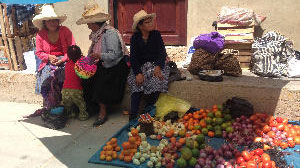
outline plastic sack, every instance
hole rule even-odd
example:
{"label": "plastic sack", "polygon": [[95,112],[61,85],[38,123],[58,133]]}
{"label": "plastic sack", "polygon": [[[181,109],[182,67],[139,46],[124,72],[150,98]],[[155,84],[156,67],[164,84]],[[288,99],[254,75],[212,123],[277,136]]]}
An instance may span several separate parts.
{"label": "plastic sack", "polygon": [[200,35],[194,40],[193,45],[195,49],[197,49],[201,48],[213,54],[214,54],[222,50],[224,46],[224,36],[223,36],[217,32],[212,32],[208,34],[202,34]]}
{"label": "plastic sack", "polygon": [[288,62],[287,76],[290,77],[296,77],[296,78],[300,77],[300,60],[299,60],[294,57],[292,57]]}
{"label": "plastic sack", "polygon": [[161,93],[155,105],[156,107],[156,117],[160,119],[161,120],[163,120],[165,115],[166,116],[169,113],[173,111],[177,111],[180,118],[182,118],[185,113],[191,108],[191,104],[184,100],[169,95],[165,93]]}
{"label": "plastic sack", "polygon": [[224,24],[225,23],[237,25],[249,25],[253,22],[254,14],[253,10],[249,9],[239,8],[234,7],[230,7],[224,6],[224,8],[223,6],[219,15],[219,22]]}

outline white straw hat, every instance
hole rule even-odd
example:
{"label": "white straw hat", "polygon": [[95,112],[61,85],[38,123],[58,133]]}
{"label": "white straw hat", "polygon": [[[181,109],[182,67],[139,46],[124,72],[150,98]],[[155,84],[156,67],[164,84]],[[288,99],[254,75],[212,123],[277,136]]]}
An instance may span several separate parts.
{"label": "white straw hat", "polygon": [[75,23],[78,25],[90,23],[103,22],[104,22],[110,19],[110,15],[105,13],[103,9],[99,7],[97,3],[95,2],[91,3],[93,4],[89,4],[85,5],[83,15],[82,13],[82,18],[81,18]]}
{"label": "white straw hat", "polygon": [[41,10],[40,14],[36,15],[33,19],[32,21],[34,25],[35,26],[40,29],[44,28],[43,21],[48,20],[52,20],[56,19],[59,20],[59,25],[67,19],[67,16],[65,15],[58,16],[55,11],[52,5],[46,4],[41,7]]}
{"label": "white straw hat", "polygon": [[156,14],[155,13],[151,13],[151,14],[146,13],[146,11],[142,10],[141,10],[135,14],[133,18],[133,22],[132,29],[135,33],[137,26],[137,25],[141,20],[151,17],[151,18],[155,18],[156,16]]}

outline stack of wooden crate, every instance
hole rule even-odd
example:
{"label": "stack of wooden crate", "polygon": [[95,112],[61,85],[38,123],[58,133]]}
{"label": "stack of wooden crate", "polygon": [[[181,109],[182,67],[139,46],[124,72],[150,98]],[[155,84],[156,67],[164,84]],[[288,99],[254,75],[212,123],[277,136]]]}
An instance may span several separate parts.
{"label": "stack of wooden crate", "polygon": [[225,36],[225,44],[224,48],[227,49],[237,50],[238,52],[237,56],[240,63],[241,68],[248,69],[251,67],[251,63],[252,49],[252,44],[254,40],[254,24],[253,24],[246,26],[233,25],[229,24],[224,24],[218,23],[217,26],[217,31],[224,36]]}
{"label": "stack of wooden crate", "polygon": [[[0,44],[0,69],[7,69],[16,71],[25,69],[25,62],[24,58],[23,53],[33,49],[33,45],[31,43],[33,37],[35,37],[36,31],[29,28],[29,20],[23,21],[22,26],[18,26],[16,22],[16,12],[14,6],[12,8],[11,15],[7,16],[7,4],[0,4],[0,25],[1,29]],[[31,25],[32,27],[32,22]]]}

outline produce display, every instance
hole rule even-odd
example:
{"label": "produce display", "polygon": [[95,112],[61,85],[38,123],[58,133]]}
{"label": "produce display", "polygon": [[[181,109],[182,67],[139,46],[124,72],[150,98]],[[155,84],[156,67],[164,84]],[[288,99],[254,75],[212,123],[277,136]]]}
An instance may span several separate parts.
{"label": "produce display", "polygon": [[[100,153],[100,160],[109,162],[117,160],[140,167],[158,168],[162,167],[171,168],[175,167],[182,168],[234,168],[281,168],[289,167],[283,157],[285,153],[282,150],[300,145],[300,125],[290,125],[287,119],[267,115],[269,114],[257,113],[249,117],[241,115],[237,118],[232,118],[229,110],[223,110],[221,106],[214,105],[211,109],[202,109],[184,114],[181,119],[179,116],[177,121],[173,120],[162,121],[150,116],[150,114],[144,114],[140,116],[138,126],[131,128],[129,132],[127,141],[121,142],[116,138],[111,138],[102,149]],[[211,140],[223,138],[226,142],[218,147],[208,145]]]}

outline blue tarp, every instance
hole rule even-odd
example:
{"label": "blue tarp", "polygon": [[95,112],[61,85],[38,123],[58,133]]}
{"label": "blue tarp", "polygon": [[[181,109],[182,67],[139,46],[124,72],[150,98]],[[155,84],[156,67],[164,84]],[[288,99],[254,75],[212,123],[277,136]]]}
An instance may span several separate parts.
{"label": "blue tarp", "polygon": [[[88,162],[91,163],[109,165],[131,168],[147,168],[146,164],[147,160],[143,165],[137,166],[131,163],[127,163],[119,160],[114,160],[111,162],[100,160],[100,153],[105,145],[103,145],[89,160]],[[285,149],[287,150],[284,151],[291,153],[290,155],[286,155],[285,158],[287,161],[288,165],[294,165],[295,168],[300,168],[300,154],[295,150],[300,150],[300,145],[295,146],[297,147]],[[128,133],[130,129],[130,125],[136,126],[139,123],[136,121],[126,125],[108,140],[107,142],[112,138],[114,137],[118,139],[118,144],[120,147],[122,143],[128,140]],[[206,143],[216,149],[220,148],[223,143],[224,145],[224,139],[220,138],[206,138]],[[151,145],[158,145],[160,141],[156,140],[153,140],[149,138],[147,138],[148,143]],[[153,108],[147,110],[147,109],[144,111],[149,111],[152,116],[155,114],[155,107],[151,107]],[[299,125],[300,123],[300,122],[293,122],[290,124],[295,124]]]}
{"label": "blue tarp", "polygon": [[38,4],[53,3],[67,1],[69,0],[0,0],[1,3],[10,4]]}

